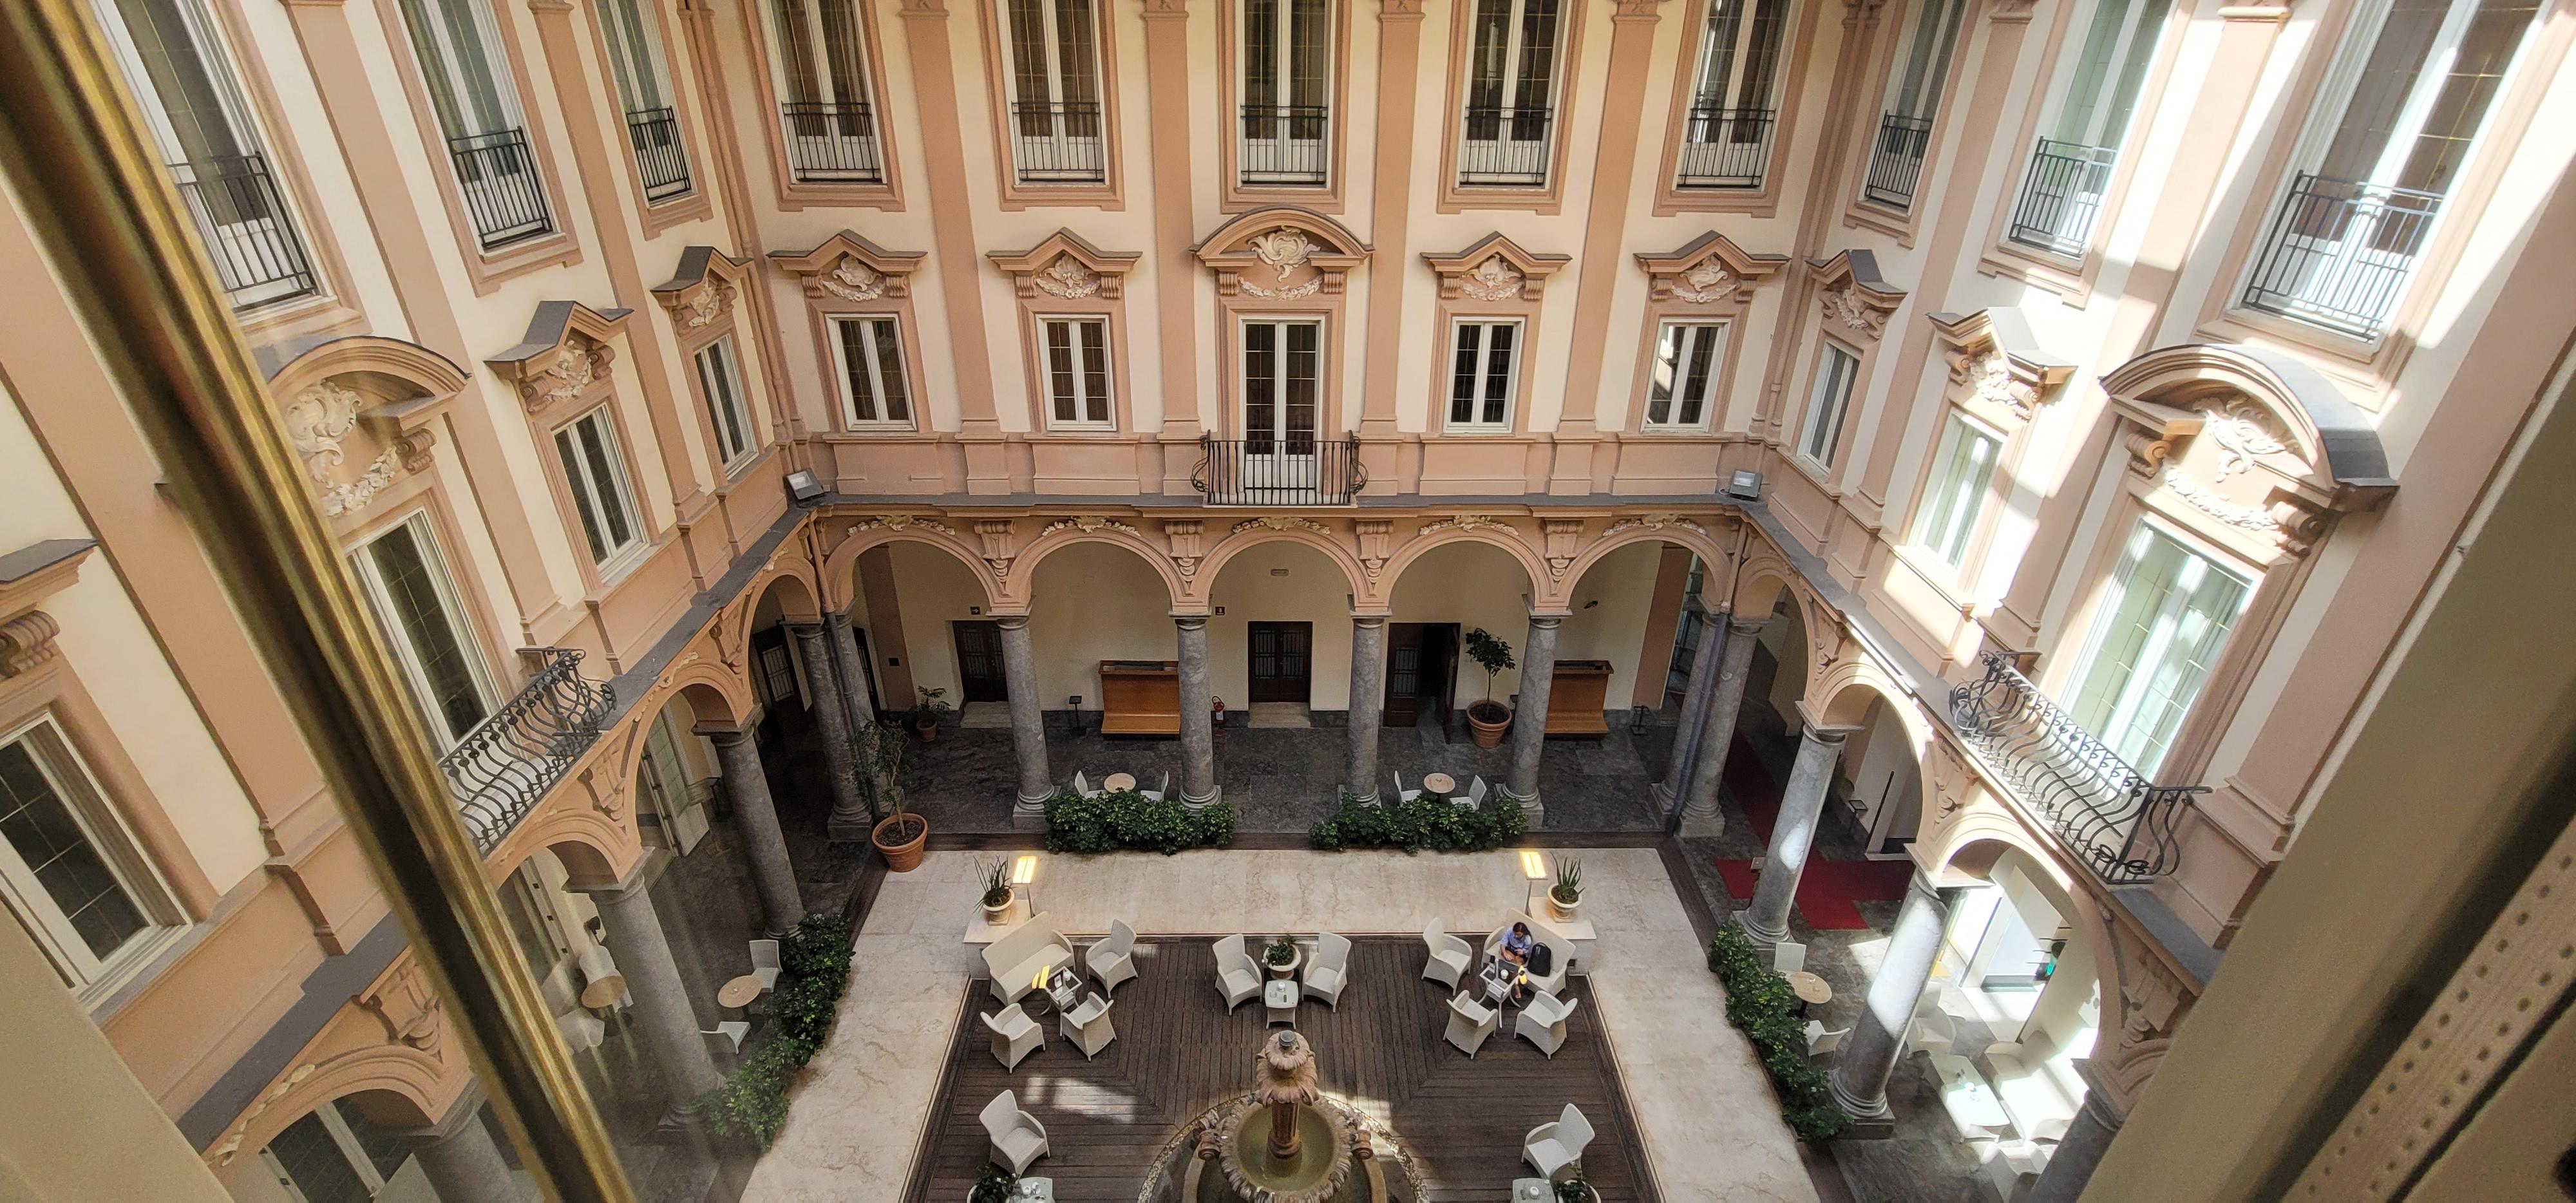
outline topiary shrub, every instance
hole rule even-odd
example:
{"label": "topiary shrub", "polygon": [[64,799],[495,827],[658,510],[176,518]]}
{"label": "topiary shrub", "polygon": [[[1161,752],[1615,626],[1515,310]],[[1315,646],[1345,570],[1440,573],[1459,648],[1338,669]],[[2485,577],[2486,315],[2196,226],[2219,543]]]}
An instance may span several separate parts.
{"label": "topiary shrub", "polygon": [[1749,937],[1735,926],[1723,928],[1707,948],[1707,962],[1727,993],[1726,1013],[1730,1022],[1745,1032],[1782,1102],[1782,1118],[1800,1139],[1814,1143],[1832,1139],[1848,1127],[1852,1117],[1831,1098],[1827,1075],[1811,1063],[1806,1052],[1805,1025],[1794,1012],[1795,1000],[1785,977],[1773,971]]}
{"label": "topiary shrub", "polygon": [[1195,811],[1170,797],[1155,801],[1133,790],[1104,792],[1091,798],[1066,790],[1048,801],[1046,808],[1049,827],[1046,845],[1050,852],[1098,853],[1125,850],[1157,851],[1167,855],[1193,848],[1226,846],[1232,842],[1236,816],[1231,804],[1218,803]]}
{"label": "topiary shrub", "polygon": [[1410,854],[1422,851],[1485,851],[1504,846],[1526,832],[1527,814],[1517,805],[1499,804],[1474,810],[1460,809],[1446,800],[1426,797],[1388,805],[1355,803],[1345,794],[1337,813],[1309,828],[1310,845],[1321,850],[1384,847],[1400,848]]}
{"label": "topiary shrub", "polygon": [[797,1074],[826,1041],[852,969],[852,925],[846,917],[817,915],[802,920],[780,940],[782,983],[774,993],[766,1037],[745,1056],[723,1083],[699,1098],[696,1107],[710,1129],[721,1135],[749,1137],[765,1148],[784,1125],[789,1103],[788,1092]]}

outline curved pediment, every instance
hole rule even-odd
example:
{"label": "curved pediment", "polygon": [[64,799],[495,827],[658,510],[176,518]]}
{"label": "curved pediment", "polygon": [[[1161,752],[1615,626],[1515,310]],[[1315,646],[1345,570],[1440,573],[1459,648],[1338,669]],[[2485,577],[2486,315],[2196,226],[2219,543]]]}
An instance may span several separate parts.
{"label": "curved pediment", "polygon": [[809,297],[834,297],[851,302],[873,301],[881,297],[901,298],[907,294],[909,277],[925,257],[924,252],[892,252],[845,228],[811,250],[801,253],[771,252],[769,257],[776,266],[799,278]]}
{"label": "curved pediment", "polygon": [[1339,222],[1323,214],[1291,206],[1275,206],[1242,214],[1228,221],[1193,250],[1200,260],[1216,272],[1220,295],[1245,295],[1265,299],[1290,299],[1342,292],[1348,271],[1366,260],[1370,248]]}

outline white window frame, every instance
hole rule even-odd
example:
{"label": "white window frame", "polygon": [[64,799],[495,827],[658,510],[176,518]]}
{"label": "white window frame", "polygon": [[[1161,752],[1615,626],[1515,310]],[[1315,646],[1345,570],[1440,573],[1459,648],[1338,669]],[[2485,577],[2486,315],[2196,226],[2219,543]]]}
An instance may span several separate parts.
{"label": "white window frame", "polygon": [[[2227,631],[2208,657],[2207,671],[2180,710],[2174,728],[2178,735],[2204,696],[2260,585],[2260,576],[2177,525],[2153,513],[2139,513],[2132,522],[2112,562],[2086,632],[2080,655],[2072,661],[2073,670],[2067,679],[2064,709],[2073,716],[2082,704],[2082,696],[2113,629],[2126,585],[2114,592],[2131,549],[2158,536],[2172,542],[2208,570],[2235,579],[2241,591]],[[2123,758],[2136,771],[2152,780],[2172,748],[2169,742],[2152,761],[2131,760],[2132,753],[2121,750],[2112,733],[2088,729],[2089,733]],[[2137,688],[2135,668],[2118,692],[2124,695]]]}
{"label": "white window frame", "polygon": [[739,357],[730,332],[709,341],[691,355],[710,422],[719,461],[729,475],[755,459],[764,445],[751,414]]}
{"label": "white window frame", "polygon": [[[1466,162],[1473,146],[1536,146],[1534,153],[1538,165],[1538,180],[1500,184],[1452,180],[1457,187],[1545,187],[1551,177],[1568,72],[1565,51],[1569,38],[1566,0],[1491,0],[1509,5],[1501,74],[1493,83],[1499,105],[1479,106],[1475,102],[1480,79],[1476,40],[1476,7],[1487,0],[1460,0],[1467,8],[1466,61],[1462,68],[1456,144],[1461,178],[1466,174]],[[1470,138],[1470,112],[1478,107],[1493,107],[1516,114],[1527,109],[1519,101],[1524,61],[1528,53],[1525,37],[1529,5],[1548,2],[1556,7],[1552,21],[1544,130],[1536,141],[1508,136],[1516,118],[1498,118],[1494,139]],[[1498,150],[1489,153],[1500,158],[1505,152]]]}
{"label": "white window frame", "polygon": [[[1518,317],[1453,317],[1443,352],[1442,377],[1445,386],[1440,401],[1444,430],[1457,433],[1508,433],[1514,428],[1524,359],[1528,345],[1526,320]],[[1478,337],[1475,353],[1478,361],[1475,378],[1479,387],[1472,404],[1481,416],[1496,373],[1495,356],[1491,329],[1508,326],[1514,332],[1502,366],[1504,410],[1497,420],[1478,416],[1466,421],[1455,417],[1457,362],[1462,336],[1470,326],[1487,331]]]}
{"label": "white window frame", "polygon": [[[788,0],[801,6],[804,44],[811,56],[797,55],[785,35],[784,18],[778,10],[780,0],[750,0],[760,11],[760,26],[768,42],[772,81],[780,106],[773,116],[790,147],[800,143],[845,143],[864,146],[864,166],[855,166],[846,174],[807,174],[796,166],[797,155],[789,153],[789,169],[799,181],[875,183],[885,179],[880,121],[884,115],[877,111],[867,26],[858,6],[865,0],[844,0],[841,6],[852,67],[859,78],[845,82],[838,77],[832,45],[832,20],[825,12],[825,0]],[[815,117],[815,122],[843,132],[802,133],[784,106],[799,102],[794,70],[801,65],[811,76],[813,102],[831,106],[862,106],[866,112],[867,134],[849,134],[847,116]],[[848,156],[835,152],[826,159],[836,162]]]}
{"label": "white window frame", "polygon": [[[901,314],[889,312],[828,314],[827,331],[843,421],[850,430],[914,430],[919,406],[918,393],[906,361]],[[865,370],[878,389],[873,401],[880,412],[874,418],[860,414],[843,327],[854,324],[871,325],[881,323],[893,330],[894,378],[904,386],[904,416],[886,415],[885,372],[878,339],[869,336],[860,340]],[[1043,332],[1041,328],[1041,375],[1044,367]]]}
{"label": "white window frame", "polygon": [[[1953,408],[1945,417],[1909,535],[1909,544],[1954,572],[1962,571],[1989,498],[2005,440],[2005,435]],[[1964,473],[1959,456],[1971,438],[1990,447],[1981,465],[1973,458],[1966,461]],[[1945,525],[1948,529],[1936,532],[1935,525]]]}
{"label": "white window frame", "polygon": [[[1296,441],[1289,419],[1288,330],[1305,326],[1315,331],[1314,422],[1304,439],[1310,448],[1325,439],[1326,391],[1329,380],[1325,319],[1320,315],[1243,315],[1237,322],[1236,364],[1237,420],[1241,437],[1247,440],[1267,439],[1281,446]],[[1250,369],[1250,331],[1257,326],[1274,329],[1274,365],[1272,381],[1273,426],[1266,432],[1256,432],[1250,422],[1250,410],[1254,397]],[[1273,454],[1286,454],[1283,448]]]}
{"label": "white window frame", "polygon": [[103,958],[93,953],[52,896],[8,842],[0,839],[0,897],[45,954],[82,1007],[95,1008],[128,983],[186,931],[185,921],[168,886],[88,765],[50,712],[42,712],[0,733],[0,747],[20,744],[147,925]]}
{"label": "white window frame", "polygon": [[373,554],[374,545],[397,530],[407,530],[418,547],[451,632],[489,716],[501,704],[501,694],[491,674],[479,633],[467,616],[460,593],[426,508],[382,528],[349,554],[351,567],[389,636],[394,657],[402,669],[431,736],[441,750],[453,747],[461,736],[449,732],[438,705],[436,693]]}
{"label": "white window frame", "polygon": [[[426,12],[464,4],[480,35],[477,57],[491,77],[494,95],[489,98],[507,123],[496,128],[447,129],[443,120],[438,122],[443,137],[452,138],[496,133],[513,128],[524,130],[529,126],[519,100],[515,80],[497,17],[487,0],[414,0]],[[436,72],[459,98],[472,93],[472,81],[457,69],[459,58],[452,32],[441,22],[430,21],[426,32],[439,48],[439,63],[435,65],[420,60],[416,40],[422,31],[416,26],[406,30],[405,51],[410,54],[425,78]],[[479,124],[471,107],[460,105],[458,116],[471,125]],[[414,26],[409,12],[403,13],[405,26]],[[433,114],[444,118],[432,103]]]}
{"label": "white window frame", "polygon": [[[1321,58],[1316,105],[1325,111],[1315,138],[1292,138],[1287,131],[1296,117],[1271,117],[1280,132],[1273,138],[1255,139],[1248,132],[1240,108],[1250,106],[1252,23],[1248,0],[1228,0],[1235,5],[1237,62],[1234,66],[1239,109],[1231,124],[1237,141],[1237,185],[1243,187],[1325,188],[1330,186],[1336,47],[1336,0],[1311,0],[1321,5],[1321,42],[1313,50]],[[1297,89],[1295,70],[1300,56],[1294,43],[1295,5],[1306,0],[1273,0],[1272,35],[1272,108],[1294,108]],[[1256,162],[1288,163],[1309,157],[1320,167],[1320,178],[1309,181],[1246,180]]]}
{"label": "white window frame", "polygon": [[[1969,36],[1965,19],[1968,0],[1924,0],[1913,7],[1903,36],[1890,60],[1891,73],[1885,85],[1884,112],[1937,122],[1950,78],[1958,68],[1957,53]],[[1936,19],[1947,21],[1947,29],[1925,33],[1925,23]],[[1947,42],[1924,43],[1925,37],[1945,38]]]}
{"label": "white window frame", "polygon": [[[1107,316],[1096,314],[1036,314],[1035,346],[1038,357],[1037,370],[1046,429],[1066,431],[1114,431],[1117,427],[1117,369],[1113,329]],[[1089,389],[1086,366],[1081,362],[1083,347],[1077,331],[1087,325],[1100,330],[1101,363],[1101,391],[1095,396]],[[1064,324],[1069,338],[1068,353],[1073,359],[1069,374],[1072,393],[1059,396],[1055,377],[1053,331],[1058,324]],[[1058,401],[1070,399],[1075,416],[1067,419],[1058,415]],[[1102,417],[1089,417],[1095,401]]]}
{"label": "white window frame", "polygon": [[[1107,179],[1108,92],[1116,83],[1107,76],[1103,39],[1104,0],[1089,0],[1091,75],[1095,95],[1088,101],[1068,102],[1065,83],[1066,47],[1057,0],[1030,0],[1041,17],[1046,57],[1042,72],[1046,97],[1020,96],[1019,49],[1014,34],[1010,0],[994,0],[1003,69],[1001,87],[1005,100],[1004,127],[1012,145],[1014,173],[1019,184],[1099,185]],[[1033,168],[1023,156],[1033,143],[1054,143],[1067,148],[1086,140],[1097,143],[1100,174],[1043,174],[1051,169]],[[1051,134],[1027,134],[1016,106],[1023,103],[1049,104]],[[1073,115],[1061,110],[1066,103],[1090,103],[1097,107],[1090,136],[1067,131]]]}
{"label": "white window frame", "polygon": [[[590,524],[582,521],[583,513],[574,514],[580,548],[592,552],[593,562],[603,579],[649,544],[649,533],[628,474],[611,402],[594,408],[554,429],[550,440],[556,448],[556,467],[564,471],[575,509],[585,511],[598,529],[602,549],[589,548]],[[588,456],[563,456],[561,440],[569,436],[578,450],[582,439],[577,432],[586,427],[597,431],[599,458],[608,465],[609,481],[597,480]],[[608,544],[610,530],[602,504],[616,503],[626,520],[629,538],[622,543]]]}
{"label": "white window frame", "polygon": [[[643,148],[636,146],[632,123],[636,113],[662,109],[669,112],[668,151],[678,157],[683,184],[670,192],[649,198],[655,206],[689,196],[698,190],[697,176],[680,123],[678,91],[670,74],[668,56],[661,37],[659,15],[646,0],[597,0],[596,8],[622,120],[628,131],[626,144],[640,177],[646,168]],[[641,40],[641,47],[625,44],[630,33]],[[639,79],[637,59],[642,59]]]}
{"label": "white window frame", "polygon": [[[1647,394],[1640,410],[1639,429],[1647,433],[1687,434],[1708,432],[1723,400],[1722,389],[1733,323],[1730,319],[1667,318],[1659,323],[1648,373]],[[1682,367],[1687,347],[1683,339],[1691,346],[1709,342],[1697,420],[1685,422],[1677,417],[1690,402]],[[1658,421],[1653,415],[1659,400],[1667,406],[1667,417]]]}
{"label": "white window frame", "polygon": [[[1834,465],[1861,364],[1860,354],[1828,338],[1820,349],[1810,383],[1808,403],[1800,425],[1797,454],[1800,459],[1820,471],[1830,471]],[[1838,371],[1828,371],[1845,363],[1849,366]]]}

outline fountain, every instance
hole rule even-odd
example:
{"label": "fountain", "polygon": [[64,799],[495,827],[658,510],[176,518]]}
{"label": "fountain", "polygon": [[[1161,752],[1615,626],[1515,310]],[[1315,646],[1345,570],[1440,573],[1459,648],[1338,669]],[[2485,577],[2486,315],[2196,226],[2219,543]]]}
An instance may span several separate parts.
{"label": "fountain", "polygon": [[1251,1092],[1201,1118],[1194,1134],[1194,1151],[1181,1198],[1188,1203],[1370,1203],[1388,1198],[1372,1140],[1357,1112],[1319,1092],[1313,1044],[1293,1030],[1270,1034],[1255,1054],[1255,1081]]}

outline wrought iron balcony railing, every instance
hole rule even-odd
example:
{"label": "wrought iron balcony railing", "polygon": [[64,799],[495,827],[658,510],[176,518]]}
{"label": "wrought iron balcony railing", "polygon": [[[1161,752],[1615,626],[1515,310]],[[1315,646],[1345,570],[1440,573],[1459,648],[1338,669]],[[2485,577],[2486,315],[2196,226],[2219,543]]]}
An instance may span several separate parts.
{"label": "wrought iron balcony railing", "polygon": [[318,286],[311,262],[271,172],[259,153],[180,161],[168,165],[183,202],[195,222],[221,282],[236,308],[246,308],[314,293]]}
{"label": "wrought iron balcony railing", "polygon": [[1020,181],[1047,183],[1105,182],[1105,139],[1100,105],[1094,101],[1050,103],[1014,102],[1015,163]]}
{"label": "wrought iron balcony railing", "polygon": [[1695,104],[1687,115],[1676,171],[1676,186],[1689,189],[1760,188],[1764,179],[1776,116],[1774,109],[1736,109]]}
{"label": "wrought iron balcony railing", "polygon": [[2007,231],[2011,240],[2071,258],[2082,258],[2109,183],[2117,150],[2040,138]]}
{"label": "wrought iron balcony railing", "polygon": [[884,180],[883,163],[871,104],[864,102],[789,102],[781,104],[782,124],[787,136],[786,154],[793,177],[800,182],[878,183]]}
{"label": "wrought iron balcony railing", "polygon": [[1368,479],[1359,459],[1357,438],[1325,442],[1312,438],[1263,438],[1223,440],[1202,436],[1202,458],[1193,470],[1192,481],[1211,505],[1343,505],[1352,503]]}
{"label": "wrought iron balcony railing", "polygon": [[2375,337],[2397,302],[2431,230],[2443,199],[2442,194],[2301,173],[2297,176],[2266,239],[2243,299],[2247,306],[2291,317],[2359,338]]}
{"label": "wrought iron balcony railing", "polygon": [[1863,198],[1901,210],[1909,210],[1917,191],[1931,136],[1931,119],[1888,113],[1883,115],[1867,170],[1863,188]]}
{"label": "wrought iron balcony railing", "polygon": [[2108,885],[2135,884],[2173,871],[2178,863],[2177,822],[2190,797],[2206,787],[2155,785],[2047,697],[2016,668],[2010,652],[1984,653],[1985,676],[1953,688],[1950,699],[1951,718],[1961,738],[2004,775],[2005,783],[2024,806],[2047,822],[2064,844]]}
{"label": "wrought iron balcony railing", "polygon": [[480,851],[489,852],[525,818],[600,736],[602,725],[615,705],[612,686],[579,675],[582,653],[576,649],[542,648],[544,663],[515,697],[467,733],[439,762],[450,783],[464,820]]}
{"label": "wrought iron balcony railing", "polygon": [[1317,186],[1327,182],[1327,106],[1242,105],[1238,171],[1240,184],[1254,186]]}
{"label": "wrought iron balcony railing", "polygon": [[687,158],[674,109],[664,107],[626,112],[630,141],[647,201],[657,201],[683,194],[690,190],[691,180]]}
{"label": "wrought iron balcony railing", "polygon": [[1532,186],[1546,183],[1551,151],[1552,108],[1543,106],[1506,107],[1472,106],[1465,110],[1457,167],[1460,186]]}
{"label": "wrought iron balcony railing", "polygon": [[515,128],[450,138],[448,143],[468,215],[481,247],[488,250],[549,233],[554,229],[535,161],[524,129]]}

